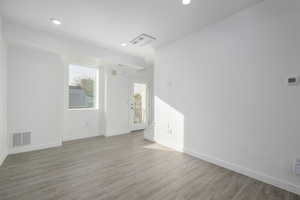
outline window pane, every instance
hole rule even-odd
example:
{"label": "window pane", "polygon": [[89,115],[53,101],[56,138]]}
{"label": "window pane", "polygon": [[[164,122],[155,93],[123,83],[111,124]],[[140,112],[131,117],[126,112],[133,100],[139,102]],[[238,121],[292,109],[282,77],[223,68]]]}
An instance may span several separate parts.
{"label": "window pane", "polygon": [[74,65],[70,65],[69,68],[69,108],[73,109],[76,108],[95,108],[96,106],[96,89],[98,70],[94,68],[82,67],[83,66]]}

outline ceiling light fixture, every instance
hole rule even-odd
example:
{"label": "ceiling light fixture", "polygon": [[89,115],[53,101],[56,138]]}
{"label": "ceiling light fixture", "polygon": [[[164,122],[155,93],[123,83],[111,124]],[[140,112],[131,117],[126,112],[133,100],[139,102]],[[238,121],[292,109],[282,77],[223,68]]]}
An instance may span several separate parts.
{"label": "ceiling light fixture", "polygon": [[126,43],[122,43],[121,46],[125,47],[129,44]]}
{"label": "ceiling light fixture", "polygon": [[182,0],[182,4],[185,5],[189,5],[191,2],[191,0]]}
{"label": "ceiling light fixture", "polygon": [[54,18],[50,18],[50,21],[55,25],[60,25],[63,23],[59,20]]}

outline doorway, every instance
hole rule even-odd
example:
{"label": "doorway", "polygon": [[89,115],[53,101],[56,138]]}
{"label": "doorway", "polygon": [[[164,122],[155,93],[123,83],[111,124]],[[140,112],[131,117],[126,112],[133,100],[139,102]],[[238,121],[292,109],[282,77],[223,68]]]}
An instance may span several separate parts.
{"label": "doorway", "polygon": [[147,84],[143,83],[134,83],[132,84],[131,101],[130,107],[131,115],[131,121],[130,119],[131,127],[131,131],[142,130],[146,128],[147,120],[147,114],[148,110],[147,106],[148,96]]}

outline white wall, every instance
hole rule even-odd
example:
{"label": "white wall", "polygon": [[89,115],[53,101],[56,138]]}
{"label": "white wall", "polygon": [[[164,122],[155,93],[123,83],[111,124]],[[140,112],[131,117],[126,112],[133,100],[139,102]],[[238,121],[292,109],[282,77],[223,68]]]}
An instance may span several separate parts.
{"label": "white wall", "polygon": [[[119,135],[129,133],[131,129],[129,107],[130,90],[133,82],[141,82],[148,83],[152,89],[152,73],[147,70],[137,71],[130,69],[124,69],[113,64],[101,63],[99,69],[99,109],[90,109],[68,110],[68,91],[65,87],[65,118],[64,122],[65,126],[64,133],[64,141],[102,135],[111,136]],[[66,76],[65,81],[66,88],[68,84],[68,79]],[[68,74],[68,65],[66,65],[65,74]],[[117,71],[116,75],[111,74],[113,70]],[[81,62],[82,65],[89,66],[88,64],[85,64]]]}
{"label": "white wall", "polygon": [[2,34],[2,20],[0,16],[0,167],[7,155],[7,129],[6,102],[6,88],[7,78],[6,59],[6,45],[3,39]]}
{"label": "white wall", "polygon": [[[144,70],[138,71],[130,69],[123,69],[119,67],[111,65],[106,65],[105,70],[105,82],[106,86],[105,91],[106,91],[105,98],[105,115],[106,125],[105,136],[111,136],[118,135],[128,133],[132,130],[132,122],[130,116],[130,97],[132,88],[134,82],[143,83],[147,83],[152,91],[152,82],[153,76],[152,69],[148,68]],[[116,75],[111,74],[113,70],[117,71]]]}
{"label": "white wall", "polygon": [[[38,48],[30,47],[11,43],[8,50],[9,80],[8,94],[9,102],[8,108],[9,124],[8,128],[10,134],[14,132],[33,131],[32,145],[24,148],[10,148],[10,153],[15,153],[53,146],[60,145],[62,140],[65,141],[97,136],[105,134],[107,136],[118,135],[130,132],[129,115],[129,106],[128,106],[130,82],[137,80],[141,81],[150,79],[147,70],[138,73],[130,74],[132,70],[126,70],[114,76],[107,72],[105,81],[104,65],[99,65],[99,108],[86,110],[68,110],[68,64],[75,62],[74,60],[69,61],[61,58],[61,56]],[[80,60],[79,64],[89,67],[93,63],[78,56],[76,62]],[[107,103],[106,114],[104,104],[105,98]],[[120,71],[119,66],[114,67]]]}
{"label": "white wall", "polygon": [[[63,112],[63,105],[64,101],[63,96],[64,67],[60,56],[38,49],[15,45],[9,45],[8,50],[8,130],[10,142],[10,153],[14,153],[43,148],[60,145],[62,140]],[[17,148],[11,148],[11,134],[17,132],[23,132],[30,131],[32,132],[32,144],[29,146]]]}
{"label": "white wall", "polygon": [[159,142],[177,148],[182,148],[186,151],[199,157],[300,194],[300,177],[295,175],[292,170],[295,159],[300,157],[300,116],[300,86],[287,87],[287,80],[288,76],[299,76],[300,46],[300,2],[296,0],[267,0],[262,3],[241,12],[217,24],[209,26],[201,31],[160,49],[157,53],[157,59],[155,67],[155,126],[155,139]]}
{"label": "white wall", "polygon": [[[98,67],[99,71],[99,76],[98,83],[99,81],[98,92],[98,109],[69,109],[68,106],[69,95],[68,86],[68,63],[65,66],[65,102],[64,129],[63,140],[65,141],[84,138],[91,137],[99,136],[100,135],[104,135],[105,130],[104,111],[104,68],[100,66]],[[84,61],[81,65],[85,66],[92,67]]]}
{"label": "white wall", "polygon": [[103,133],[100,128],[100,122],[102,121],[99,116],[100,111],[98,110],[88,109],[84,110],[78,109],[72,110],[66,109],[65,123],[65,127],[63,138],[64,141],[66,141],[84,138],[93,137],[103,135]]}
{"label": "white wall", "polygon": [[129,80],[126,75],[122,74],[118,71],[117,75],[112,75],[112,70],[116,70],[110,67],[105,67],[106,74],[105,78],[106,82],[106,106],[106,129],[105,136],[111,136],[118,135],[128,133],[130,132],[129,121]]}
{"label": "white wall", "polygon": [[[104,72],[100,70],[99,91],[99,110],[68,110],[68,76],[68,64],[73,64],[92,65],[106,62],[115,64],[119,63],[137,66],[147,66],[143,58],[131,56],[120,52],[102,47],[83,41],[78,40],[74,38],[68,38],[34,29],[18,24],[7,22],[5,25],[5,38],[11,46],[9,53],[9,63],[14,66],[10,71],[10,78],[14,85],[9,88],[17,87],[13,80],[27,69],[33,71],[27,77],[17,80],[25,87],[33,82],[29,79],[41,72],[36,69],[36,65],[43,65],[46,71],[55,70],[51,72],[50,76],[56,74],[59,86],[59,90],[62,91],[59,101],[63,98],[62,102],[63,106],[59,113],[58,119],[62,130],[53,134],[49,130],[43,133],[46,137],[39,138],[35,135],[33,147],[10,150],[13,153],[35,149],[57,144],[57,139],[51,138],[59,135],[60,139],[66,140],[70,140],[101,135],[105,133],[106,129],[105,121],[110,123],[111,118],[105,120],[104,105],[104,92],[105,88],[104,77]],[[32,118],[29,123],[28,116],[35,114],[41,108],[36,108],[25,106],[26,102],[22,102],[19,98],[15,98],[11,104],[9,111],[10,119],[9,132],[16,131],[21,131],[29,129],[34,129],[39,132],[44,125],[34,125],[34,123],[39,124],[40,117],[36,122]],[[124,132],[124,116],[117,121],[111,122],[115,126],[113,131],[115,134]],[[26,107],[26,113],[18,114],[18,109],[23,106]],[[18,95],[19,90],[14,90],[10,96],[11,99]],[[26,88],[22,91],[24,95],[31,92]],[[54,77],[48,77],[38,76],[48,81]],[[39,92],[35,94],[37,100],[43,93]],[[30,50],[22,56],[21,52],[28,48]],[[49,98],[48,103],[53,102]],[[48,115],[46,110],[43,114]],[[38,54],[43,55],[38,58]],[[36,103],[40,104],[39,99]],[[55,102],[59,99],[53,99]],[[127,119],[127,128],[128,126],[128,117]],[[51,114],[49,117],[55,116]],[[119,92],[114,95],[119,95]],[[15,105],[20,106],[15,108]]]}

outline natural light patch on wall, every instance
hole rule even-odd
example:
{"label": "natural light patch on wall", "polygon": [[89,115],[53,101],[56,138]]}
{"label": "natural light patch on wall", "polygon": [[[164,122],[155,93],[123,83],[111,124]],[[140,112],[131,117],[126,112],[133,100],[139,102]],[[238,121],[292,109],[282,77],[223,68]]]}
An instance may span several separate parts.
{"label": "natural light patch on wall", "polygon": [[160,97],[155,96],[155,121],[154,136],[154,140],[159,143],[166,146],[177,150],[182,151],[184,147],[184,115],[166,102],[159,98]]}

